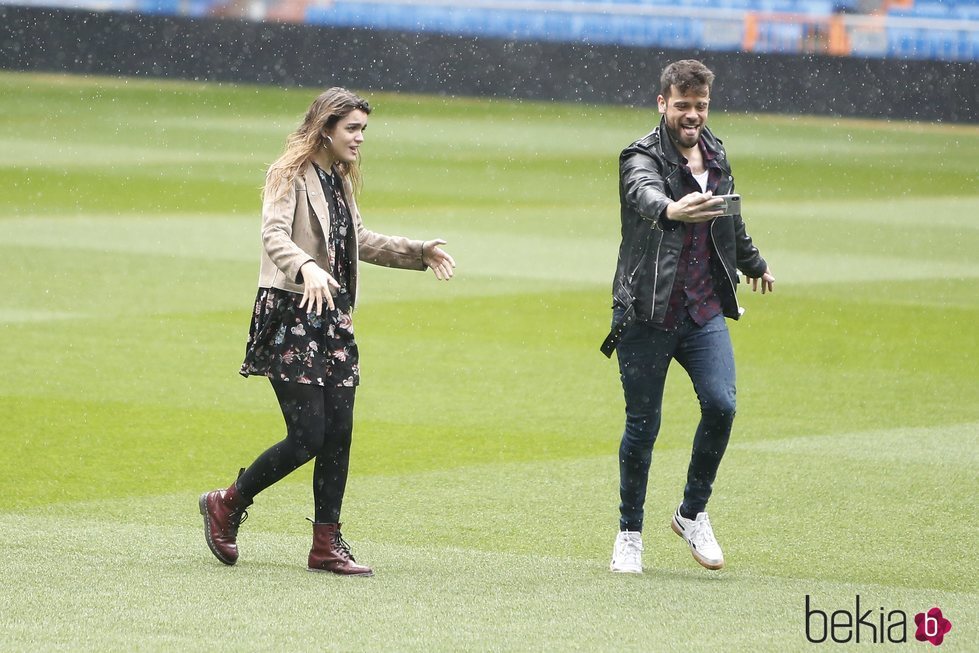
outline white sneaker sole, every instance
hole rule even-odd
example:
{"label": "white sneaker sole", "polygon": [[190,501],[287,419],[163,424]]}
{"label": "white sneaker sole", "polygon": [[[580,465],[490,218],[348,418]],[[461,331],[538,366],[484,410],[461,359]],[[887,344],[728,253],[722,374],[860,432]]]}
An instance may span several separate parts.
{"label": "white sneaker sole", "polygon": [[610,563],[609,570],[614,573],[631,574],[636,574],[638,575],[643,573],[643,571],[640,567],[640,569],[617,568],[614,563]]}
{"label": "white sneaker sole", "polygon": [[708,569],[713,570],[718,570],[724,568],[724,560],[716,561],[710,560],[702,556],[696,549],[684,536],[682,531],[674,516],[671,520],[671,527],[673,531],[687,543],[693,557],[699,564]]}

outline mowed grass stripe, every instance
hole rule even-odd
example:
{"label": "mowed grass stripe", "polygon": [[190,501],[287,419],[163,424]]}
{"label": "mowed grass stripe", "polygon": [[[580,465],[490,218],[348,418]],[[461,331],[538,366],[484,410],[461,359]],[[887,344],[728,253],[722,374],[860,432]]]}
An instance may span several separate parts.
{"label": "mowed grass stripe", "polygon": [[736,443],[733,447],[750,451],[811,456],[825,455],[858,460],[872,460],[884,463],[926,464],[952,468],[961,467],[972,467],[979,464],[979,423],[948,424],[942,427],[896,428],[886,430],[790,437],[779,439],[774,438],[742,444]]}
{"label": "mowed grass stripe", "polygon": [[[939,451],[957,450],[966,458],[977,456],[977,444],[968,424],[951,428],[892,431],[785,440],[770,448],[734,441],[715,492],[715,526],[726,540],[731,569],[762,575],[955,591],[976,592],[976,581],[967,575],[943,575],[947,561],[969,557],[971,527],[967,520],[946,520],[947,512],[972,500],[971,467],[920,452],[923,442]],[[615,514],[606,497],[615,494],[614,455],[589,455],[589,447],[540,434],[534,436],[533,448],[513,449],[514,442],[498,436],[496,456],[489,452],[471,459],[498,458],[496,463],[466,464],[458,445],[478,446],[490,433],[473,431],[457,442],[444,437],[426,452],[418,431],[402,426],[395,432],[376,432],[370,423],[360,440],[345,512],[357,539],[391,543],[402,543],[411,524],[426,524],[424,539],[434,546],[535,555],[539,550],[599,562],[606,556],[607,534],[614,531]],[[211,456],[188,443],[195,434],[184,425],[187,443],[174,442],[173,456],[141,466],[148,479],[138,488],[119,488],[126,498],[110,501],[62,501],[19,512],[46,520],[55,515],[101,520],[110,531],[114,522],[139,523],[146,514],[158,515],[154,524],[178,526],[187,519],[194,492],[137,498],[142,490],[174,486],[173,478],[197,478],[202,488],[215,483],[215,472],[205,464]],[[689,441],[687,433],[666,432],[656,454],[647,505],[649,563],[654,569],[664,562],[682,567],[688,555],[666,526],[673,507],[681,495]],[[267,492],[253,508],[247,533],[270,531],[294,534],[305,529],[299,514],[309,511],[308,468]],[[396,474],[375,463],[383,450],[396,459],[406,450],[419,455],[415,472]],[[882,466],[868,454],[855,455],[853,449],[866,440],[891,452]],[[52,473],[87,477],[76,465]],[[808,497],[804,507],[795,506],[799,492]],[[614,451],[614,440],[606,438],[602,449]],[[110,491],[108,478],[98,488],[101,495]],[[786,533],[793,533],[792,546],[786,546]],[[486,527],[496,531],[487,539]]]}
{"label": "mowed grass stripe", "polygon": [[[773,244],[764,252],[770,261],[779,262],[778,280],[788,284],[849,280],[864,281],[935,278],[967,278],[979,276],[979,267],[971,253],[979,247],[979,232],[949,225],[934,227],[920,237],[902,238],[878,225],[842,220],[824,219],[817,225],[799,224],[791,241],[784,236],[772,238]],[[0,231],[6,244],[27,247],[48,247],[125,253],[145,259],[146,255],[161,256],[170,265],[174,256],[212,261],[254,262],[261,247],[256,233],[257,216],[218,217],[203,215],[193,219],[126,220],[122,218],[80,218],[69,220],[38,218],[0,221]],[[614,266],[617,244],[613,238],[597,239],[584,234],[566,233],[542,234],[470,233],[462,223],[444,225],[438,233],[450,240],[461,264],[459,277],[491,277],[553,280],[562,282],[607,283]],[[845,237],[831,249],[819,246],[819,232],[845,227]],[[401,234],[424,227],[407,222],[398,227],[393,221],[373,228]],[[893,238],[893,242],[878,252],[867,253],[864,245]]]}
{"label": "mowed grass stripe", "polygon": [[[621,400],[616,367],[594,351],[608,324],[595,310],[604,292],[554,291],[545,294],[457,297],[450,301],[420,303],[413,300],[364,306],[357,316],[365,384],[360,393],[361,420],[436,426],[464,433],[469,429],[564,431],[577,438],[620,430]],[[976,308],[929,308],[929,319],[903,324],[906,305],[865,301],[856,307],[829,296],[819,300],[778,296],[753,298],[746,318],[731,328],[742,362],[739,375],[741,406],[737,427],[744,437],[763,439],[801,433],[977,421],[976,403],[970,400],[975,369],[966,352],[973,342],[966,327]],[[73,321],[66,332],[60,319],[50,324],[6,324],[3,332],[12,346],[5,360],[21,374],[0,379],[6,397],[36,397],[41,411],[46,397],[96,402],[119,401],[185,410],[196,407],[254,411],[258,406],[276,414],[265,382],[237,377],[248,320],[247,313],[230,312],[120,315],[108,320]],[[676,368],[668,386],[666,417],[691,430],[697,414],[684,373]],[[24,383],[27,370],[56,370],[38,382]],[[424,384],[424,393],[406,392],[406,384]],[[43,418],[71,424],[70,416],[55,414]],[[494,450],[492,441],[476,449],[486,456]],[[765,400],[778,387],[778,401]],[[268,438],[260,428],[255,437]]]}
{"label": "mowed grass stripe", "polygon": [[[204,650],[229,637],[244,649],[302,647],[301,640],[329,619],[334,637],[360,651],[392,644],[375,627],[381,621],[399,632],[398,647],[446,650],[465,641],[475,648],[565,650],[573,640],[592,649],[605,648],[603,639],[614,634],[629,651],[649,648],[651,633],[664,633],[660,650],[697,650],[706,641],[716,648],[749,649],[756,632],[739,627],[739,622],[763,616],[781,651],[804,648],[802,606],[807,593],[821,606],[851,607],[856,593],[872,606],[882,604],[912,612],[936,602],[957,607],[945,613],[964,629],[949,649],[966,650],[977,642],[970,629],[977,605],[975,592],[881,582],[826,579],[823,567],[841,560],[801,560],[772,549],[761,565],[741,562],[716,575],[696,567],[683,545],[663,524],[647,529],[647,573],[639,578],[609,575],[604,555],[565,555],[568,546],[583,543],[594,553],[605,550],[579,526],[541,513],[544,525],[565,524],[565,531],[540,530],[548,553],[541,553],[515,534],[530,517],[526,510],[500,522],[498,510],[468,517],[458,511],[443,511],[444,525],[422,543],[415,541],[416,510],[379,520],[369,534],[354,528],[351,538],[363,560],[370,559],[381,574],[367,582],[310,575],[302,571],[309,540],[300,519],[268,530],[264,525],[268,516],[281,515],[307,499],[305,488],[290,482],[269,494],[242,532],[243,560],[232,570],[209,558],[198,524],[179,522],[183,504],[195,502],[190,494],[81,506],[77,516],[56,513],[0,516],[9,544],[5,561],[18,590],[0,601],[29,596],[28,604],[45,605],[41,620],[27,621],[17,609],[5,633],[9,643],[52,645],[69,642],[84,648],[121,644],[133,628],[141,628],[140,644],[149,647],[167,642]],[[207,611],[230,594],[237,598],[223,609],[236,628],[214,632]],[[469,544],[487,523],[494,525],[497,550],[473,549]],[[671,632],[678,615],[705,622],[697,631]],[[56,553],[43,544],[65,532],[73,533],[71,545]],[[731,511],[726,509],[727,532],[747,541]],[[84,629],[43,615],[72,613]],[[526,480],[535,470],[512,467],[512,478]],[[422,475],[404,482],[414,489],[433,478]],[[676,472],[684,462],[677,455],[663,467]],[[792,578],[786,568],[824,576]],[[134,516],[161,515],[160,521],[148,524]],[[66,558],[72,562],[69,573],[56,571]],[[410,493],[394,492],[394,507]],[[835,572],[846,577],[846,560]],[[508,552],[508,544],[531,552]],[[905,571],[898,556],[896,572]],[[492,471],[486,483],[499,479]]]}
{"label": "mowed grass stripe", "polygon": [[[141,166],[171,166],[188,162],[231,165],[240,161],[241,153],[203,150],[188,143],[184,148],[171,146],[164,148],[148,145],[141,147],[131,145],[107,143],[99,138],[84,143],[76,139],[62,145],[55,141],[40,142],[35,138],[14,138],[7,136],[1,141],[5,150],[2,165],[6,167],[20,169],[34,167],[39,171],[49,168],[53,170],[75,169],[88,170],[101,167],[110,169],[120,165],[133,164]],[[52,165],[52,161],[59,161],[59,165]]]}
{"label": "mowed grass stripe", "polygon": [[[784,454],[734,448],[732,462],[717,488],[716,529],[730,540],[730,569],[777,577],[852,580],[855,573],[870,585],[931,588],[944,591],[976,591],[975,579],[960,575],[938,580],[922,567],[939,566],[950,556],[968,555],[966,523],[952,524],[950,535],[926,561],[907,554],[930,538],[938,507],[968,499],[967,469],[924,460],[853,476],[863,466],[841,449],[825,449],[803,472],[788,464]],[[580,457],[576,460],[483,463],[395,474],[380,469],[371,475],[357,468],[346,506],[351,519],[348,535],[354,542],[407,543],[409,524],[429,524],[424,541],[434,546],[532,556],[580,558],[599,565],[607,556],[607,539],[595,535],[614,531],[614,507],[608,507],[604,494],[615,491],[615,480],[604,471],[614,463],[614,455]],[[647,506],[649,565],[653,570],[662,565],[698,570],[667,523],[682,490],[686,447],[672,447],[657,453]],[[19,512],[23,516],[93,520],[110,530],[114,523],[139,525],[146,514],[159,515],[153,525],[179,528],[189,517],[182,504],[193,504],[196,495],[190,488],[177,494],[55,504]],[[267,493],[251,508],[251,522],[241,536],[246,543],[254,533],[279,532],[305,539],[307,526],[300,515],[309,511],[308,474],[299,473]],[[755,491],[790,480],[813,493],[813,502],[803,511],[783,510],[790,496],[773,494],[765,505],[757,504]],[[871,535],[895,518],[909,529],[908,541],[890,542]],[[868,538],[860,547],[833,547],[831,542],[845,536],[851,529]],[[930,483],[947,482],[951,488],[941,498],[916,491]],[[207,554],[194,527],[194,544],[183,548],[175,555]],[[784,528],[794,528],[798,547],[780,547]],[[846,501],[834,500],[835,488],[844,483],[850,489]],[[535,523],[540,528],[532,540],[521,535]],[[483,527],[493,523],[494,538],[484,538]],[[569,501],[553,502],[554,493],[566,493]],[[903,485],[914,491],[895,495],[892,490]],[[903,450],[913,450],[917,443],[906,439]],[[863,511],[862,519],[850,519]]]}

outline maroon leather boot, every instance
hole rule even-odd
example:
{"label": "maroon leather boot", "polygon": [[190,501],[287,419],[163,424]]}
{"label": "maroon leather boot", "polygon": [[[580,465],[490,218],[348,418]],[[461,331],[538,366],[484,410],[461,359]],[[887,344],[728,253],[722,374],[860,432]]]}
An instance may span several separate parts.
{"label": "maroon leather boot", "polygon": [[328,572],[342,575],[373,576],[372,568],[363,565],[357,564],[351,553],[349,545],[342,539],[340,531],[340,523],[319,523],[313,522],[313,544],[308,557],[308,570],[318,572]]}
{"label": "maroon leather boot", "polygon": [[228,489],[209,492],[202,494],[199,499],[199,509],[204,518],[205,538],[208,546],[217,559],[227,565],[234,565],[239,556],[236,540],[239,526],[248,517],[245,508],[252,503],[240,494],[234,482]]}

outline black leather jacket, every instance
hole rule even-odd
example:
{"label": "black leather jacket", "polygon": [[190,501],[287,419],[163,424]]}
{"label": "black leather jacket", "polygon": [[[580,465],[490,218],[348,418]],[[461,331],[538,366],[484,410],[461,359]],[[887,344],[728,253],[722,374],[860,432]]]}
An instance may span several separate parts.
{"label": "black leather jacket", "polygon": [[[620,156],[620,195],[622,239],[613,286],[613,306],[634,310],[634,319],[661,324],[666,314],[685,234],[682,222],[670,220],[663,216],[667,205],[683,196],[680,155],[662,123],[649,134],[626,148]],[[714,285],[725,316],[737,320],[743,311],[736,300],[737,269],[753,278],[762,276],[767,266],[745,229],[741,215],[716,217],[710,225]],[[722,142],[706,127],[703,132],[704,146],[715,154],[723,173],[714,195],[734,193],[734,181]],[[602,350],[609,356],[617,341],[613,327],[612,341],[607,340]]]}

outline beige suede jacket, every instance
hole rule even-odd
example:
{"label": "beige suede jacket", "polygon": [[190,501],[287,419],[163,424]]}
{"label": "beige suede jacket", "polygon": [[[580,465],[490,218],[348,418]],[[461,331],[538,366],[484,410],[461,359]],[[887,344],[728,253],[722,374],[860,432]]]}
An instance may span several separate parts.
{"label": "beige suede jacket", "polygon": [[[327,246],[331,218],[319,178],[312,163],[307,163],[302,172],[293,182],[292,190],[277,198],[266,197],[263,206],[262,240],[264,246],[260,265],[259,287],[280,289],[301,294],[303,290],[300,267],[311,260],[328,272],[332,269]],[[358,281],[358,260],[382,266],[424,271],[428,267],[422,262],[423,241],[378,234],[365,228],[355,202],[350,184],[345,180],[345,198],[351,214],[356,238],[351,234],[348,249],[352,254],[350,273],[352,300],[356,304]]]}

